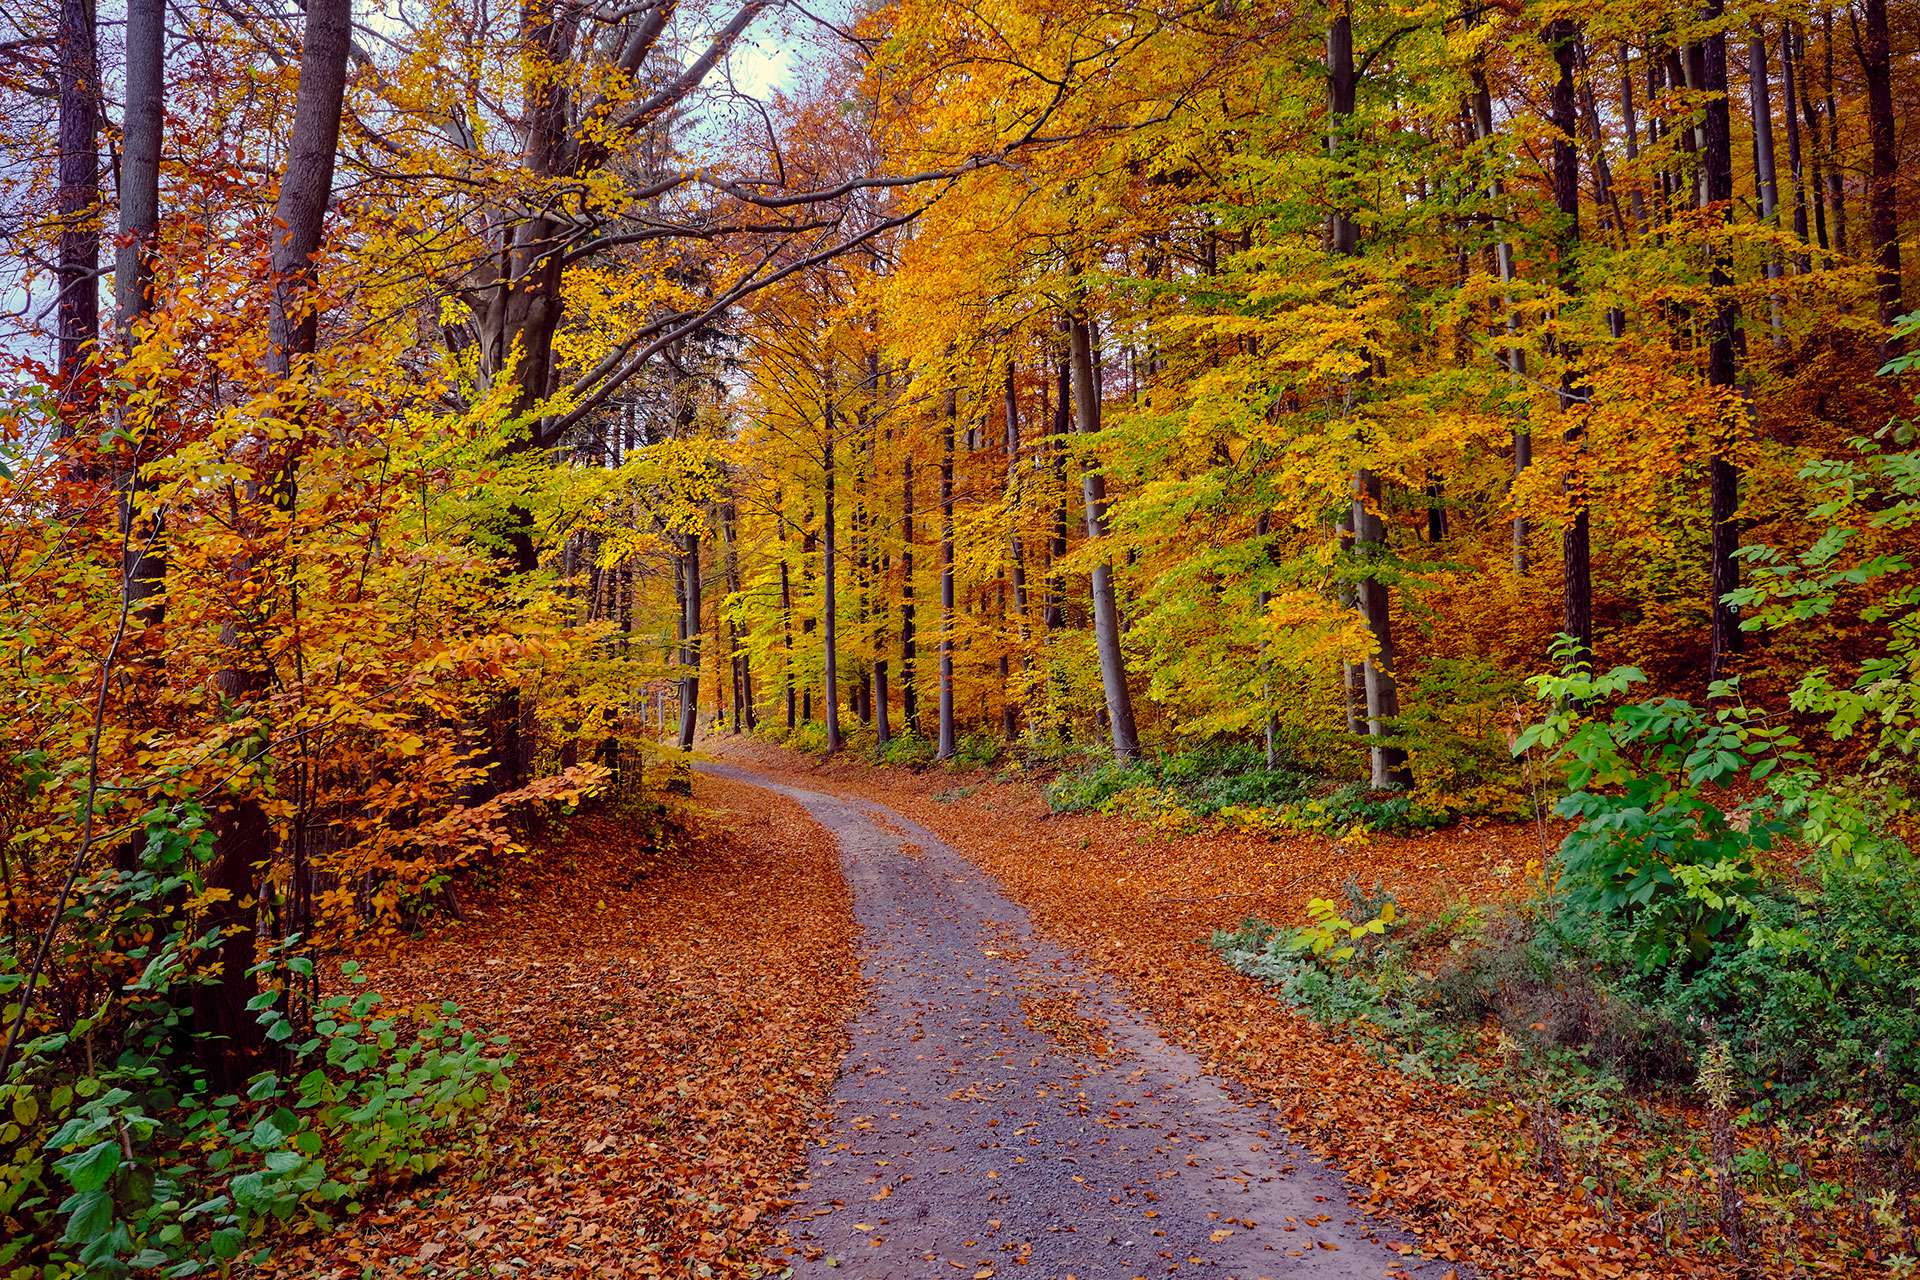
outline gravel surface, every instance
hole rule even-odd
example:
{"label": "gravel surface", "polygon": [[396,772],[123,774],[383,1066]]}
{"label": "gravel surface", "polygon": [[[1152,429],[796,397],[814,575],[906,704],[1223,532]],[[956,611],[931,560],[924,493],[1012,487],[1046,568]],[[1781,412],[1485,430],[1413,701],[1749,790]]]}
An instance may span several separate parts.
{"label": "gravel surface", "polygon": [[[833,1090],[834,1109],[798,1191],[789,1230],[794,1277],[1065,1277],[1092,1280],[1192,1273],[1246,1280],[1289,1277],[1377,1277],[1402,1263],[1382,1242],[1396,1237],[1349,1205],[1339,1173],[1289,1143],[1267,1108],[1235,1096],[1190,1054],[1166,1042],[1098,979],[1034,933],[1024,911],[930,831],[884,807],[797,788],[717,761],[696,767],[792,797],[835,836],[862,930],[862,970],[871,1000],[851,1029],[853,1046]],[[1447,1264],[1407,1262],[1404,1270],[1439,1276]]]}

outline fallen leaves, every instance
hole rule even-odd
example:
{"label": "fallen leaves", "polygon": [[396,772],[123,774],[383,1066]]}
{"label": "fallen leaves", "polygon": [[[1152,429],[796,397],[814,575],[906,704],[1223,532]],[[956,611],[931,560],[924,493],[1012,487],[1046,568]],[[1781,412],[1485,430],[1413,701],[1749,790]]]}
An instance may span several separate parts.
{"label": "fallen leaves", "polygon": [[1254,910],[1282,919],[1300,915],[1308,897],[1337,893],[1348,876],[1378,877],[1406,909],[1423,913],[1464,897],[1485,900],[1502,891],[1500,867],[1524,861],[1539,837],[1532,829],[1491,827],[1375,840],[1361,861],[1321,838],[1288,836],[1273,841],[1222,835],[1165,839],[1140,824],[1098,815],[1058,815],[1036,825],[1045,808],[1031,784],[982,782],[964,799],[938,804],[931,793],[953,785],[942,775],[915,776],[841,761],[817,769],[773,747],[724,743],[724,753],[807,785],[884,803],[930,828],[989,874],[1055,938],[1076,947],[1085,961],[1128,991],[1135,1005],[1215,1070],[1271,1097],[1297,1141],[1338,1164],[1368,1211],[1412,1223],[1426,1256],[1471,1262],[1481,1276],[1540,1274],[1556,1266],[1584,1279],[1693,1274],[1703,1259],[1661,1253],[1627,1227],[1609,1224],[1576,1193],[1536,1174],[1510,1125],[1453,1090],[1395,1073],[1277,1002],[1255,982],[1220,965],[1198,939]]}
{"label": "fallen leaves", "polygon": [[476,1031],[510,1035],[518,1057],[508,1116],[489,1137],[492,1160],[444,1171],[438,1183],[402,1188],[331,1234],[284,1244],[268,1271],[285,1277],[480,1274],[528,1277],[582,1271],[605,1277],[756,1276],[784,1237],[778,1224],[796,1180],[804,1176],[807,1136],[846,1047],[845,1023],[858,986],[851,907],[831,839],[792,802],[740,784],[702,777],[697,832],[654,846],[639,817],[591,811],[505,869],[496,895],[462,888],[466,920],[443,928],[390,962],[368,962],[376,985],[398,1003],[453,998]]}

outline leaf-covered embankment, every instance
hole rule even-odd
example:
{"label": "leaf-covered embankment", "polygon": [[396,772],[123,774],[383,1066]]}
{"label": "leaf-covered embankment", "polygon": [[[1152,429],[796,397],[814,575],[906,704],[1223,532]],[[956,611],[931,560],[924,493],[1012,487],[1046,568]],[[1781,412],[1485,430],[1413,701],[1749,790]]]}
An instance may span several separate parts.
{"label": "leaf-covered embankment", "polygon": [[454,1168],[277,1257],[277,1275],[751,1276],[780,1237],[777,1213],[805,1166],[806,1136],[846,1049],[846,1019],[857,988],[853,922],[832,839],[789,800],[721,779],[699,779],[690,835],[650,849],[632,823],[611,812],[582,815],[465,906],[466,922],[435,930],[391,959],[367,963],[374,985],[398,1005],[450,997],[486,1035],[506,1033],[518,1057],[508,1114],[491,1135],[489,1164]]}

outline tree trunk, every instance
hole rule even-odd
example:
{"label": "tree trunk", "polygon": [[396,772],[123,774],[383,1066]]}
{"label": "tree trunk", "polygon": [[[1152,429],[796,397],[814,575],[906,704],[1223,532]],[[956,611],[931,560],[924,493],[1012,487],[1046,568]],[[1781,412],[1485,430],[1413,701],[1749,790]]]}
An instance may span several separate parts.
{"label": "tree trunk", "polygon": [[836,754],[842,746],[838,700],[836,558],[836,459],[835,420],[830,401],[824,412],[824,510],[822,546],[824,627],[823,632],[824,663],[823,672],[828,755]]}
{"label": "tree trunk", "polygon": [[[1271,601],[1271,593],[1263,587],[1257,592],[1256,599],[1260,637],[1258,643],[1259,659],[1262,676],[1262,697],[1265,708],[1264,729],[1265,762],[1268,769],[1276,769],[1278,762],[1278,719],[1274,706],[1270,672],[1268,666],[1268,644],[1265,636],[1266,620]],[[1263,508],[1257,519],[1255,532],[1262,545],[1263,558],[1271,566],[1276,555],[1269,539],[1271,514]]]}
{"label": "tree trunk", "polygon": [[[151,310],[158,222],[159,176],[164,104],[165,0],[129,0],[127,12],[125,92],[118,189],[119,237],[114,270],[117,335],[123,350],[131,346],[137,322]],[[149,460],[145,423],[133,428],[122,419],[122,429],[131,435],[119,464],[120,518],[126,549],[122,587],[132,615],[148,626],[163,620],[166,559],[163,520],[158,512],[140,512],[140,496],[148,487],[139,470]]]}
{"label": "tree trunk", "polygon": [[1051,422],[1049,458],[1052,480],[1059,494],[1049,552],[1049,569],[1044,624],[1049,632],[1064,628],[1064,577],[1052,568],[1067,555],[1068,516],[1065,477],[1066,438],[1071,428],[1070,389],[1070,359],[1061,359],[1055,369],[1055,400]]}
{"label": "tree trunk", "polygon": [[[1503,298],[1508,346],[1505,359],[1512,383],[1518,385],[1526,377],[1526,355],[1518,344],[1519,321],[1509,294]],[[1490,94],[1483,69],[1476,67],[1473,74],[1474,85],[1473,110],[1476,132],[1483,143],[1493,138]],[[1529,570],[1529,531],[1527,519],[1516,512],[1511,523],[1511,565],[1516,576],[1524,576]],[[1531,433],[1522,408],[1517,414],[1512,436],[1514,461],[1513,470],[1516,481],[1531,464]],[[1502,283],[1509,291],[1515,278],[1514,256],[1511,244],[1504,232],[1504,224],[1496,223],[1495,259]],[[1504,203],[1504,186],[1497,177],[1489,181],[1489,191],[1496,209]]]}
{"label": "tree trunk", "polygon": [[[1795,23],[1787,19],[1781,26],[1783,113],[1786,129],[1793,204],[1793,228],[1797,242],[1803,246],[1809,244],[1809,226],[1807,192],[1800,129],[1798,97],[1798,58],[1794,49]],[[1794,274],[1805,275],[1811,270],[1809,254],[1797,252],[1794,258]]]}
{"label": "tree trunk", "polygon": [[[1390,614],[1390,593],[1386,584],[1373,575],[1358,582],[1359,609],[1372,637],[1373,652],[1364,664],[1366,727],[1370,740],[1371,786],[1377,789],[1392,787],[1411,789],[1413,780],[1404,748],[1381,741],[1396,730],[1400,710],[1394,672],[1397,655]],[[1376,561],[1386,552],[1385,531],[1379,513],[1381,489],[1377,474],[1363,469],[1354,474],[1352,516],[1357,553],[1364,563]]]}
{"label": "tree trunk", "polygon": [[[1767,46],[1762,25],[1756,20],[1752,25],[1749,43],[1749,97],[1754,143],[1754,154],[1761,221],[1772,229],[1778,230],[1778,189]],[[1776,292],[1770,296],[1771,344],[1777,349],[1784,346],[1782,297]],[[1774,248],[1767,256],[1765,272],[1768,279],[1779,279],[1784,273],[1784,262],[1778,250]]]}
{"label": "tree trunk", "polygon": [[[1543,35],[1554,56],[1558,74],[1550,94],[1550,113],[1555,130],[1552,146],[1552,178],[1555,201],[1560,217],[1558,260],[1561,268],[1561,287],[1570,298],[1576,287],[1571,265],[1580,240],[1578,149],[1573,138],[1577,123],[1574,73],[1578,32],[1571,18],[1552,21]],[[1576,638],[1580,661],[1591,662],[1592,642],[1589,513],[1584,481],[1577,469],[1584,456],[1583,432],[1577,425],[1566,430],[1565,438],[1575,446],[1575,472],[1567,482],[1572,510],[1563,538],[1563,632]],[[1562,342],[1560,353],[1564,363],[1558,404],[1563,414],[1586,397],[1584,388],[1577,385],[1573,365],[1578,353]]]}
{"label": "tree trunk", "polygon": [[796,694],[793,663],[793,605],[787,531],[788,525],[784,515],[784,493],[776,493],[775,503],[780,545],[780,604],[782,616],[782,681],[786,729],[790,736],[796,727]]}
{"label": "tree trunk", "polygon": [[1833,11],[1829,8],[1822,14],[1824,57],[1824,102],[1827,127],[1825,161],[1828,201],[1832,215],[1832,250],[1844,258],[1848,253],[1844,183],[1839,138],[1835,80]]}
{"label": "tree trunk", "polygon": [[[1709,680],[1719,680],[1730,674],[1729,660],[1743,648],[1738,619],[1723,598],[1738,587],[1737,563],[1733,557],[1739,539],[1734,517],[1738,506],[1740,478],[1733,458],[1740,425],[1737,412],[1732,410],[1718,428],[1710,468],[1710,509],[1711,642]],[[1702,126],[1701,179],[1704,206],[1718,211],[1722,220],[1730,220],[1733,184],[1730,114],[1726,101],[1727,83],[1726,36],[1716,31],[1701,45],[1703,77],[1700,87],[1709,95]],[[1712,292],[1708,370],[1709,385],[1719,391],[1736,386],[1738,307],[1729,297],[1733,282],[1725,250],[1715,253],[1709,276]],[[1723,0],[1711,0],[1703,16],[1710,22],[1720,17]]]}
{"label": "tree trunk", "polygon": [[1021,502],[1019,417],[1014,365],[1010,362],[1007,369],[1004,400],[1005,442],[1007,457],[1007,496],[1010,530],[1010,551],[1016,631],[1021,651],[1022,697],[1017,700],[1010,697],[1006,717],[1006,735],[1010,741],[1017,735],[1017,702],[1023,701],[1031,682],[1031,656],[1025,559],[1020,529]]}
{"label": "tree trunk", "polygon": [[957,391],[948,390],[943,428],[940,479],[940,496],[942,515],[941,629],[939,655],[939,733],[937,759],[950,759],[956,751],[953,684],[953,635],[955,623],[953,474]]}
{"label": "tree trunk", "polygon": [[56,212],[60,227],[57,248],[57,354],[60,382],[58,432],[72,437],[82,405],[90,398],[86,364],[99,338],[98,274],[100,253],[98,159],[99,74],[95,40],[95,16],[91,0],[60,0],[58,36],[58,146]]}
{"label": "tree trunk", "polygon": [[[1138,755],[1139,745],[1122,649],[1110,558],[1098,559],[1092,572],[1091,599],[1096,643],[1114,754],[1117,761],[1128,762]],[[1101,399],[1092,357],[1092,339],[1087,319],[1083,314],[1070,317],[1070,347],[1076,426],[1083,436],[1099,432],[1101,419]],[[1091,466],[1082,475],[1088,541],[1105,538],[1105,478]]]}
{"label": "tree trunk", "polygon": [[681,714],[677,745],[681,751],[691,751],[697,727],[702,604],[701,599],[700,533],[689,530],[683,537],[685,580],[683,624],[685,633],[679,658],[684,671],[680,681]]}
{"label": "tree trunk", "polygon": [[1883,331],[1878,348],[1883,362],[1897,356],[1899,344],[1890,331],[1895,319],[1903,313],[1901,256],[1898,235],[1898,156],[1892,88],[1890,43],[1886,0],[1864,0],[1865,31],[1855,28],[1856,46],[1867,84],[1868,131],[1871,159],[1868,198],[1868,236],[1876,267],[1878,319]]}
{"label": "tree trunk", "polygon": [[[280,233],[271,246],[267,370],[278,381],[286,381],[298,360],[315,350],[317,329],[311,298],[324,215],[330,194],[340,124],[351,23],[350,0],[308,0],[295,111],[273,224]],[[207,885],[229,890],[229,897],[210,907],[205,924],[222,930],[217,983],[195,1004],[196,1029],[207,1033],[205,1065],[215,1080],[229,1087],[249,1075],[264,1040],[255,1014],[246,1007],[257,987],[249,971],[256,960],[252,899],[258,867],[272,859],[273,830],[259,801],[249,796],[214,815],[215,851]],[[216,678],[222,693],[239,708],[264,693],[270,676],[241,645],[231,624],[221,636],[231,662]],[[255,503],[283,503],[291,500],[292,457],[271,451],[262,460],[250,495]],[[242,561],[235,575],[243,583],[253,576],[254,566]]]}
{"label": "tree trunk", "polygon": [[914,570],[914,478],[912,457],[908,455],[902,463],[902,564],[903,578],[901,616],[901,685],[904,723],[909,734],[917,736],[921,733],[916,684],[917,657]]}

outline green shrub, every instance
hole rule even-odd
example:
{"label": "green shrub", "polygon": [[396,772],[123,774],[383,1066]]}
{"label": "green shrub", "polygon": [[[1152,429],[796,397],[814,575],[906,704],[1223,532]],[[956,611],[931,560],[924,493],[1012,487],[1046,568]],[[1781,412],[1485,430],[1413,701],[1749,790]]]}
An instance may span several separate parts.
{"label": "green shrub", "polygon": [[982,727],[966,734],[957,741],[954,755],[948,763],[950,769],[974,769],[988,767],[998,760],[1006,748],[1006,743],[998,734]]}
{"label": "green shrub", "polygon": [[[1569,791],[1553,812],[1577,822],[1560,847],[1560,887],[1569,905],[1626,932],[1629,948],[1644,972],[1679,961],[1696,966],[1707,962],[1715,946],[1738,943],[1759,885],[1752,856],[1787,828],[1774,806],[1757,802],[1731,814],[1705,793],[1749,778],[1757,783],[1785,761],[1805,758],[1782,727],[1764,725],[1743,706],[1725,706],[1711,713],[1671,697],[1621,705],[1609,718],[1580,721],[1572,708],[1619,694],[1645,677],[1634,668],[1618,668],[1595,680],[1578,671],[1531,682],[1557,710],[1518,738],[1516,753],[1535,745],[1556,749],[1552,759],[1566,768]],[[1715,697],[1729,697],[1735,690],[1731,684],[1716,687]]]}
{"label": "green shrub", "polygon": [[891,765],[908,765],[931,761],[934,753],[931,744],[923,737],[908,730],[892,737],[887,745],[878,752],[878,761]]}
{"label": "green shrub", "polygon": [[[48,1275],[115,1275],[140,1269],[180,1278],[227,1265],[259,1244],[270,1224],[303,1214],[324,1227],[333,1205],[352,1210],[376,1186],[431,1171],[475,1133],[487,1109],[507,1088],[502,1039],[483,1044],[447,1003],[412,1020],[390,1014],[372,991],[315,1002],[304,1029],[287,1015],[287,988],[305,986],[312,963],[289,952],[293,938],[254,971],[269,982],[252,1003],[281,1066],[254,1074],[238,1092],[217,1092],[195,1064],[192,1001],[211,982],[208,952],[220,942],[218,931],[199,932],[194,904],[205,891],[201,873],[213,854],[202,811],[183,804],[147,813],[138,865],[132,872],[108,871],[77,887],[55,958],[66,966],[119,953],[141,963],[136,975],[94,1014],[26,1042],[0,1085],[0,1193],[0,1267],[33,1266]],[[0,963],[0,989],[19,999],[26,979],[11,957]],[[352,987],[367,981],[350,962],[342,970]]]}
{"label": "green shrub", "polygon": [[1096,810],[1120,793],[1138,787],[1154,785],[1157,779],[1150,765],[1142,761],[1123,763],[1109,762],[1062,775],[1045,788],[1045,798],[1053,812],[1080,812]]}

